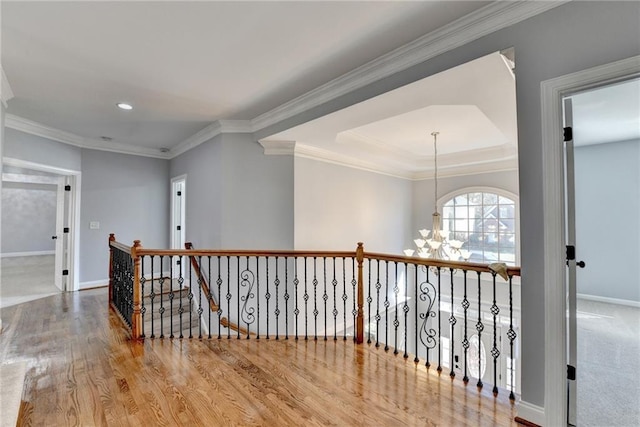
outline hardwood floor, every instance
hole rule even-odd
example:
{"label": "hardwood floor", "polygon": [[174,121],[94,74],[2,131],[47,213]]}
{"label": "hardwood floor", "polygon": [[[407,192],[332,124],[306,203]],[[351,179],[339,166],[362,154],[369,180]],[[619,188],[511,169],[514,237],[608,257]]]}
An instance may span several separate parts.
{"label": "hardwood floor", "polygon": [[435,371],[366,344],[357,346],[352,341],[236,340],[147,340],[143,343],[131,343],[115,315],[107,310],[107,290],[99,289],[58,295],[1,310],[5,330],[0,336],[0,355],[3,363],[25,362],[27,366],[18,425],[79,426],[105,425],[224,426],[263,425],[267,426],[304,425],[370,426],[435,425],[475,426],[514,425],[515,409],[505,393],[495,399],[488,387],[480,393],[471,383],[467,388],[459,381],[452,382],[445,373],[440,378]]}

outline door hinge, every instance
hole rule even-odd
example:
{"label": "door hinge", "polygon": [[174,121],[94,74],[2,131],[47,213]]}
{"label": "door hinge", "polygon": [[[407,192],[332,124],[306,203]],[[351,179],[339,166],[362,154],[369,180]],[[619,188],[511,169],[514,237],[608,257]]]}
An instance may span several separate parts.
{"label": "door hinge", "polygon": [[181,226],[179,224],[176,228],[176,230],[180,231],[181,230]]}
{"label": "door hinge", "polygon": [[182,194],[182,192],[181,191],[177,191],[177,196],[181,196]]}
{"label": "door hinge", "polygon": [[564,142],[570,141],[573,140],[572,127],[564,127],[563,130],[563,138]]}
{"label": "door hinge", "polygon": [[64,276],[68,276],[69,274],[69,270],[66,269],[62,271],[62,275]]}
{"label": "door hinge", "polygon": [[567,376],[568,380],[576,380],[576,367],[575,367],[571,365],[567,365]]}
{"label": "door hinge", "polygon": [[64,190],[67,191],[71,191],[71,185],[65,185]]}
{"label": "door hinge", "polygon": [[69,227],[64,227],[63,232],[65,233],[69,233],[70,230]]}
{"label": "door hinge", "polygon": [[576,258],[576,253],[575,246],[571,245],[567,245],[566,248],[566,260],[575,260]]}
{"label": "door hinge", "polygon": [[177,265],[181,265],[181,261],[179,258],[176,262]]}

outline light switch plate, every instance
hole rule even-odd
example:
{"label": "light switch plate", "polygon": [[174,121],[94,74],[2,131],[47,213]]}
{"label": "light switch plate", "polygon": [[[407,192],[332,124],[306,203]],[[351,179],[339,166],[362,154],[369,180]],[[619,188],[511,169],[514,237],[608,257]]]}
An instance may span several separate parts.
{"label": "light switch plate", "polygon": [[89,224],[89,229],[94,229],[96,230],[100,228],[100,223],[97,221],[91,221]]}

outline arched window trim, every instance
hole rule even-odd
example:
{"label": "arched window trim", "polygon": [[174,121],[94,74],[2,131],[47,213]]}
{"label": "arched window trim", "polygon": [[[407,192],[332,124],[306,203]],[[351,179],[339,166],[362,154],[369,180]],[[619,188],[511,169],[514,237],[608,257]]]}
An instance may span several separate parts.
{"label": "arched window trim", "polygon": [[520,266],[520,226],[519,203],[519,196],[516,194],[500,188],[487,186],[470,186],[458,189],[445,194],[437,199],[437,206],[438,212],[442,213],[443,211],[444,204],[455,197],[465,194],[477,192],[492,193],[508,198],[514,201],[515,209],[515,232],[516,236],[515,253],[515,261],[516,265]]}

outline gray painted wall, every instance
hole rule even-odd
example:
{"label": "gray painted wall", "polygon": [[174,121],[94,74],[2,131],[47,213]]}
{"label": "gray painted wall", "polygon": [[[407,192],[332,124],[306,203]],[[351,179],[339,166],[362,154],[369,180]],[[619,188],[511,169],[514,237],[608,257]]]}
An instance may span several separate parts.
{"label": "gray painted wall", "polygon": [[[426,77],[488,54],[511,46],[515,47],[519,153],[519,169],[521,220],[522,297],[527,303],[522,310],[522,400],[534,405],[544,407],[544,366],[545,330],[539,326],[544,324],[544,273],[543,210],[542,195],[543,187],[540,85],[542,81],[612,62],[640,54],[640,27],[638,23],[640,15],[640,2],[608,2],[571,2],[519,23],[493,33],[392,76],[376,82],[260,131],[255,136],[259,139]],[[561,216],[561,206],[557,206],[557,214]]]}
{"label": "gray painted wall", "polygon": [[[80,253],[80,282],[91,282],[108,278],[108,233],[115,233],[118,241],[131,245],[134,239],[139,239],[146,248],[169,248],[169,164],[167,160],[82,149],[82,159]],[[89,221],[100,221],[100,230],[89,230]]]}
{"label": "gray painted wall", "polygon": [[578,270],[577,283],[578,293],[596,296],[640,302],[640,277],[636,274],[629,274],[629,267],[636,267],[640,258],[640,140],[576,147],[575,152],[576,203],[576,244],[578,260],[586,261],[586,268]]}
{"label": "gray painted wall", "polygon": [[412,182],[402,179],[304,158],[295,158],[295,248],[301,250],[355,250],[358,242],[364,242],[366,251],[402,254],[411,224]]}
{"label": "gray painted wall", "polygon": [[7,128],[5,131],[5,143],[3,156],[42,164],[75,171],[81,171],[81,149],[77,147],[61,143],[44,138],[28,134],[12,129]]}
{"label": "gray painted wall", "polygon": [[264,156],[262,147],[247,134],[222,134],[170,161],[170,177],[187,174],[186,239],[199,248],[275,249],[292,249],[293,243],[293,156]]}
{"label": "gray painted wall", "polygon": [[51,237],[56,234],[56,216],[57,186],[51,185],[23,184],[4,181],[2,189],[2,224],[3,236],[1,248],[3,253],[55,251],[55,242]]}

